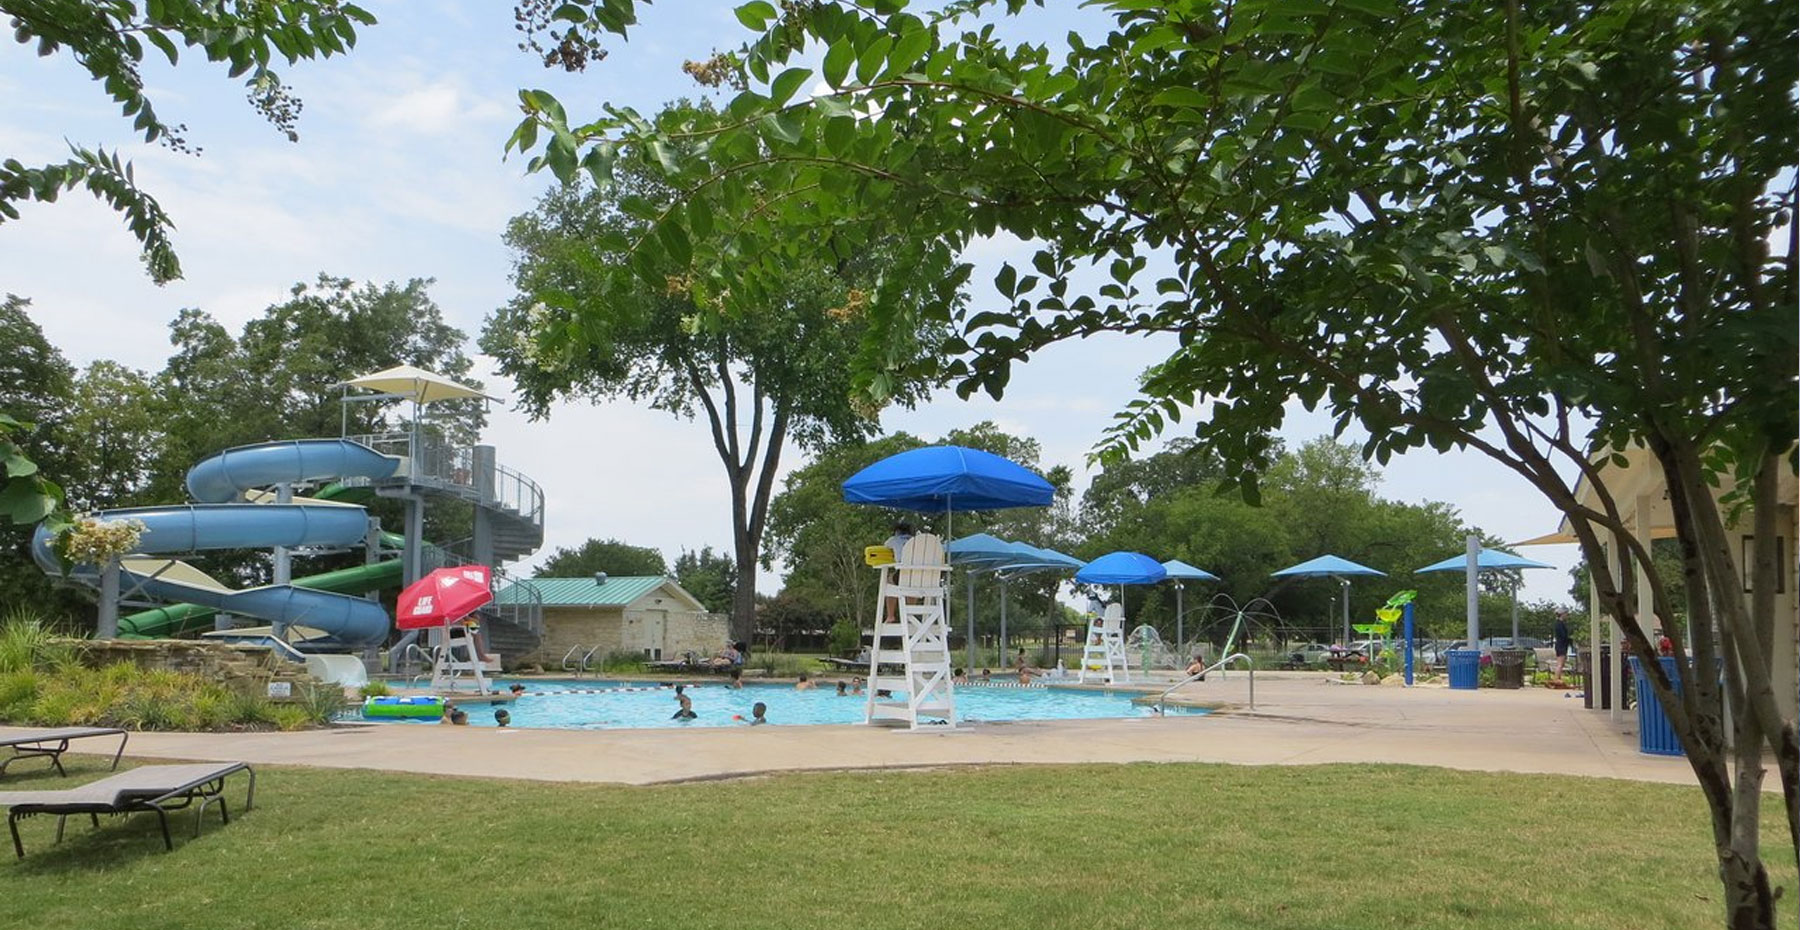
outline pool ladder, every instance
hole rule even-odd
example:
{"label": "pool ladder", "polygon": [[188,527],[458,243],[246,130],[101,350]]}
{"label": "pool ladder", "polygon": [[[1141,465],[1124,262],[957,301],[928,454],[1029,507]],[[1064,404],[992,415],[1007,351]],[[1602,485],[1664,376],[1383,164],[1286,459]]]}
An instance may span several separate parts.
{"label": "pool ladder", "polygon": [[417,688],[422,680],[430,677],[434,671],[436,662],[435,649],[429,650],[414,643],[409,643],[403,652],[397,668],[407,668],[416,657],[419,661],[419,670],[409,678],[409,688]]}
{"label": "pool ladder", "polygon": [[1249,684],[1248,705],[1250,710],[1254,710],[1254,663],[1250,657],[1242,653],[1235,653],[1227,656],[1198,673],[1186,677],[1167,688],[1159,694],[1157,699],[1158,715],[1166,714],[1166,696],[1175,690],[1202,677],[1215,670],[1222,670],[1231,663],[1237,660],[1242,660],[1249,672]]}
{"label": "pool ladder", "polygon": [[578,676],[586,673],[590,667],[593,656],[602,649],[602,645],[594,645],[581,655],[579,660],[575,659],[576,654],[584,648],[581,644],[575,644],[565,655],[561,663],[562,670],[571,672]]}

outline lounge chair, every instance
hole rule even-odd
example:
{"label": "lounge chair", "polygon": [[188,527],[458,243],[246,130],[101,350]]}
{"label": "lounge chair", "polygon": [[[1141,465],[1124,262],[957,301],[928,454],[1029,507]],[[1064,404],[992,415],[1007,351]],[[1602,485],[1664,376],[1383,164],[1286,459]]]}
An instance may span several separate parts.
{"label": "lounge chair", "polygon": [[57,814],[57,842],[62,839],[67,815],[87,813],[97,829],[99,814],[128,814],[140,811],[156,812],[167,851],[173,848],[167,821],[168,811],[184,809],[199,801],[194,834],[198,836],[206,807],[217,803],[223,824],[230,820],[223,792],[226,776],[242,771],[250,775],[244,810],[252,808],[256,774],[246,762],[141,766],[73,789],[12,791],[0,792],[0,805],[8,808],[8,823],[17,856],[23,859],[24,853],[17,821],[38,814]]}
{"label": "lounge chair", "polygon": [[12,755],[0,762],[0,775],[13,762],[30,757],[48,757],[59,774],[66,776],[66,772],[60,762],[60,756],[69,749],[71,740],[93,737],[115,735],[121,738],[112,761],[112,767],[115,771],[129,736],[126,730],[114,728],[76,727],[41,731],[31,734],[0,738],[0,748],[12,748]]}

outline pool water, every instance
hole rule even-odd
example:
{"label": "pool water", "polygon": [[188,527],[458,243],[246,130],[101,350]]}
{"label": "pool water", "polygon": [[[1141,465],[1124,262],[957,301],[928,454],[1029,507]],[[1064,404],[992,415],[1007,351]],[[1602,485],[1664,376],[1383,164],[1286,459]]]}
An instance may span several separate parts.
{"label": "pool water", "polygon": [[[713,683],[689,684],[686,689],[698,717],[684,722],[671,719],[678,707],[673,688],[644,683],[526,680],[527,692],[508,706],[512,726],[526,728],[595,729],[743,726],[752,716],[752,705],[760,701],[767,705],[766,717],[771,725],[846,724],[864,722],[866,696],[837,696],[834,685],[798,692],[792,685],[750,684],[739,690]],[[955,691],[959,722],[1147,717],[1155,714],[1155,709],[1132,704],[1132,695],[1068,689],[966,686]],[[493,709],[473,696],[462,702],[473,726],[494,726]],[[1206,713],[1203,709],[1169,707],[1169,714]],[[434,719],[393,723],[436,724]]]}

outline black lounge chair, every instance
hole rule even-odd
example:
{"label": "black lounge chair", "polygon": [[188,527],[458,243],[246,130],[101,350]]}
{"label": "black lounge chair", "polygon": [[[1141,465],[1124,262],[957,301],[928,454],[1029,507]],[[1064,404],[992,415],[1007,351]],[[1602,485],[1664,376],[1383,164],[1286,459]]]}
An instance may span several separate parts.
{"label": "black lounge chair", "polygon": [[61,841],[67,815],[87,813],[97,829],[99,813],[116,815],[144,811],[156,812],[167,851],[173,848],[167,821],[168,812],[199,804],[194,833],[198,836],[206,808],[214,803],[219,807],[223,824],[230,821],[223,791],[226,777],[242,770],[250,776],[244,809],[249,810],[253,804],[255,773],[246,762],[143,766],[118,773],[89,784],[69,789],[12,791],[0,792],[0,806],[8,807],[8,826],[18,858],[24,857],[17,821],[38,814],[58,815],[57,842]]}
{"label": "black lounge chair", "polygon": [[66,772],[60,762],[61,755],[70,749],[70,741],[83,738],[117,735],[120,739],[111,766],[115,771],[129,737],[127,731],[118,728],[75,727],[39,731],[29,734],[0,738],[0,748],[10,748],[13,754],[0,762],[0,775],[11,763],[23,758],[48,757],[59,774],[66,776]]}

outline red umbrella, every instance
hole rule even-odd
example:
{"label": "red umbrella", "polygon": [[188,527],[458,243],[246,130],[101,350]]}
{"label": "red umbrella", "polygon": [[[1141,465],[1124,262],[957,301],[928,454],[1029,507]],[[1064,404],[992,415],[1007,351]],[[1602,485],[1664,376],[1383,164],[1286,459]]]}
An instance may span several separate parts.
{"label": "red umbrella", "polygon": [[402,591],[398,598],[396,624],[399,629],[416,629],[442,626],[460,620],[493,598],[490,586],[490,568],[480,565],[468,565],[437,569]]}

